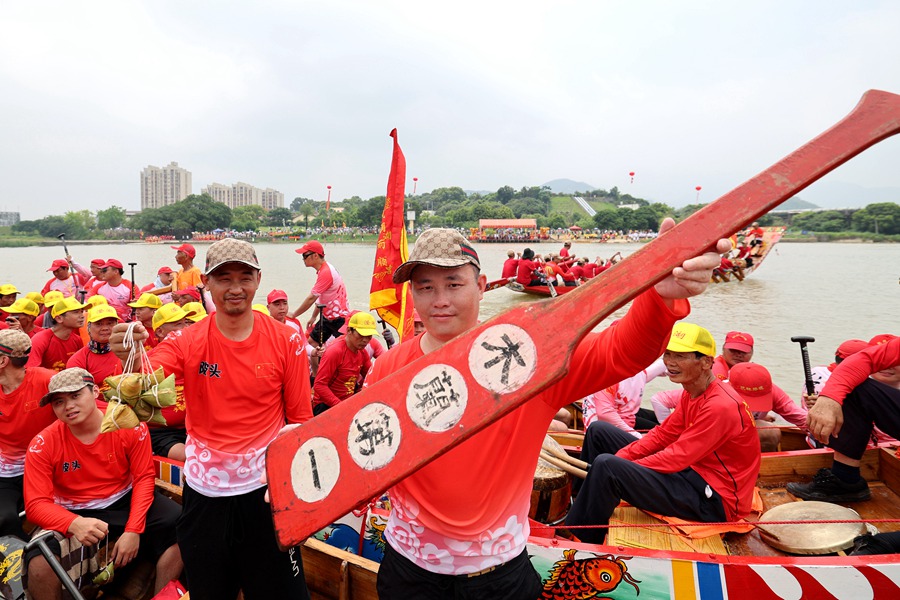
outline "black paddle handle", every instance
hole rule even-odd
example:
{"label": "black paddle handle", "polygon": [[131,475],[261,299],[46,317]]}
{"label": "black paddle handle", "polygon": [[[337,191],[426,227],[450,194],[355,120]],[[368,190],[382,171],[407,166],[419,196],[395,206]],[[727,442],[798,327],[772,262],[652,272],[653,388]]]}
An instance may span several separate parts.
{"label": "black paddle handle", "polygon": [[800,344],[802,360],[804,369],[805,379],[805,385],[809,396],[815,394],[815,386],[812,377],[811,368],[807,344],[815,341],[815,338],[810,336],[792,336],[791,341]]}

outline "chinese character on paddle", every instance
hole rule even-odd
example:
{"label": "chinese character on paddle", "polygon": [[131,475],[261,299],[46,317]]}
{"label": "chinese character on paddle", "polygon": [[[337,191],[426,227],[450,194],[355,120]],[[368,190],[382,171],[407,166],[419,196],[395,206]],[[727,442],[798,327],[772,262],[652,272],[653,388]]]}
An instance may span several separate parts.
{"label": "chinese character on paddle", "polygon": [[485,341],[481,344],[484,349],[493,352],[500,353],[490,360],[484,363],[484,368],[491,368],[503,362],[501,373],[501,383],[505,385],[508,383],[511,364],[513,359],[521,367],[525,367],[526,363],[519,353],[520,344],[512,341],[507,334],[502,334],[501,339],[506,345],[505,347],[492,345]]}
{"label": "chinese character on paddle", "polygon": [[459,395],[453,390],[450,377],[444,369],[440,377],[435,377],[424,384],[413,384],[417,401],[414,407],[420,410],[423,415],[425,426],[430,425],[432,421],[453,404],[459,405]]}
{"label": "chinese character on paddle", "polygon": [[382,423],[376,423],[377,418],[361,424],[358,420],[354,420],[355,425],[359,432],[355,440],[356,443],[362,443],[358,451],[364,456],[369,456],[375,453],[377,447],[386,443],[389,447],[393,442],[393,433],[390,429],[390,417],[383,413],[380,417]]}

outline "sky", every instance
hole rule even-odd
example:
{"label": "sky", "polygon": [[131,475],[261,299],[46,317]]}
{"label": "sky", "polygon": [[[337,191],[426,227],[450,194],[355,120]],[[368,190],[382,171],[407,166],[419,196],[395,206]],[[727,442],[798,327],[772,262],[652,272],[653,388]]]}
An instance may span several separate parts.
{"label": "sky", "polygon": [[[283,191],[287,205],[295,196],[324,200],[331,184],[333,201],[356,195],[367,198],[385,193],[391,155],[390,131],[395,127],[408,164],[407,193],[424,191],[447,186],[493,191],[506,184],[518,188],[566,177],[676,206],[714,200],[831,126],[851,110],[867,88],[900,92],[900,3],[893,1],[635,1],[573,0],[500,2],[463,0],[440,4],[402,0],[258,1],[254,2],[92,1],[4,2],[0,9],[0,210],[19,211],[24,220],[73,210],[140,209],[140,170],[174,161],[192,172],[194,194],[208,184],[244,182]],[[867,151],[800,195],[812,201],[829,183],[858,190],[900,188],[900,139],[894,137]]]}

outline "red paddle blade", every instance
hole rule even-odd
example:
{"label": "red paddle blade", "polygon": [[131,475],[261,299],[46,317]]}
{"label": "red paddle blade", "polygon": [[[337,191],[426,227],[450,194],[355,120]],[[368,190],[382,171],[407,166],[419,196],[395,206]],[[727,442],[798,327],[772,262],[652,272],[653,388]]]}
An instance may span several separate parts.
{"label": "red paddle blade", "polygon": [[[870,90],[848,117],[781,161],[698,212],[605,273],[558,299],[520,306],[494,318],[414,362],[301,427],[280,436],[267,449],[267,468],[274,522],[280,546],[291,547],[360,504],[373,497],[550,386],[566,373],[572,350],[598,322],[668,275],[675,267],[743,227],[860,152],[900,130],[900,96]],[[563,321],[574,326],[562,331],[555,325]]]}

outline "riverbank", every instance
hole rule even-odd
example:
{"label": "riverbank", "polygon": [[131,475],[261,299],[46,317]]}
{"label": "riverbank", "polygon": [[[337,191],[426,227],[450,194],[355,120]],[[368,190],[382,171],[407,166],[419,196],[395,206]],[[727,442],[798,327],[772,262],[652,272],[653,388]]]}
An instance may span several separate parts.
{"label": "riverbank", "polygon": [[[900,235],[889,235],[855,232],[826,233],[787,233],[779,243],[900,243]],[[62,242],[55,238],[24,237],[14,236],[0,236],[0,248],[61,246]],[[376,243],[377,234],[337,235],[331,234],[313,238],[323,243],[334,244],[357,244]],[[175,245],[183,243],[174,241],[148,243],[141,240],[65,240],[68,246],[85,246],[119,244],[128,245],[134,244],[159,245]],[[292,240],[261,236],[248,241],[259,243],[294,245],[303,245],[305,238]],[[613,242],[599,242],[595,240],[577,239],[566,240],[579,244],[601,244],[608,245]],[[213,240],[185,240],[196,245],[209,245]],[[559,239],[542,240],[543,244],[560,244],[565,240]],[[409,244],[415,242],[416,236],[409,236]]]}

